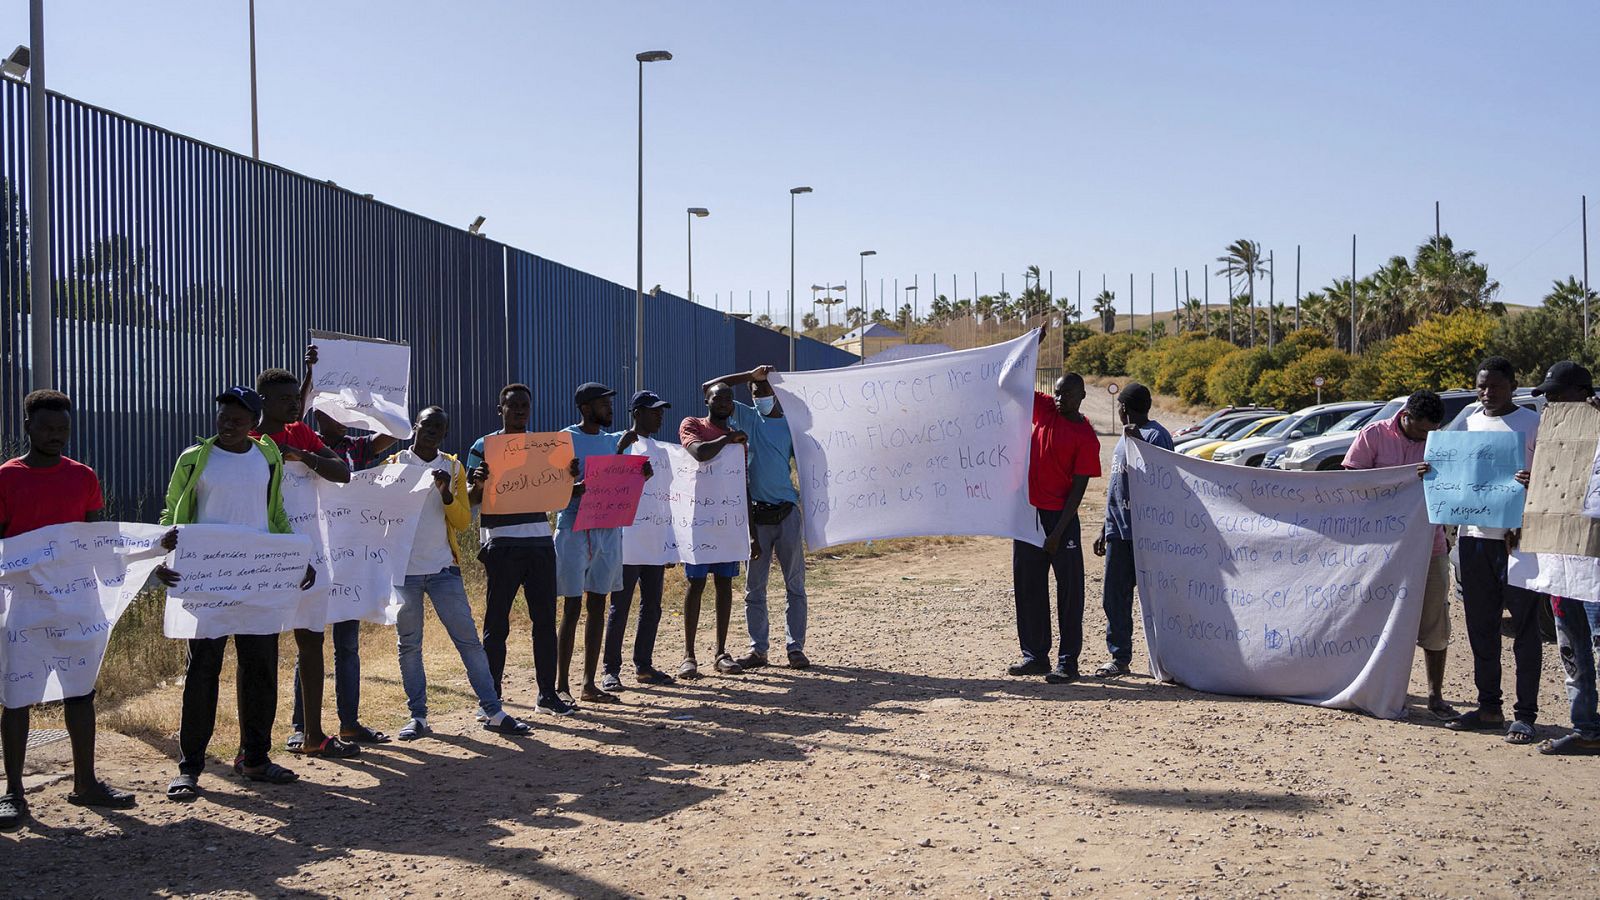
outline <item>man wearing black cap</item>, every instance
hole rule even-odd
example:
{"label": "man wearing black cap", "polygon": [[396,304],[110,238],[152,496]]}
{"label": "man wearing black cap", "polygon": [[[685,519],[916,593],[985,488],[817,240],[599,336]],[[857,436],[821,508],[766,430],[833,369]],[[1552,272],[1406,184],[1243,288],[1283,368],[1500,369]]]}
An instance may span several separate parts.
{"label": "man wearing black cap", "polygon": [[1103,606],[1107,619],[1106,644],[1112,660],[1094,671],[1098,678],[1130,673],[1133,625],[1132,614],[1136,573],[1133,552],[1131,516],[1126,468],[1127,440],[1140,440],[1169,451],[1173,449],[1173,441],[1167,429],[1148,418],[1153,396],[1147,387],[1133,381],[1117,395],[1117,413],[1125,431],[1114,447],[1102,533],[1093,544],[1093,553],[1104,558]]}
{"label": "man wearing black cap", "polygon": [[[623,644],[635,585],[640,593],[639,623],[633,654],[636,676],[641,684],[667,684],[674,681],[673,677],[653,666],[653,651],[661,615],[666,565],[623,565],[623,588],[611,593],[606,617],[601,690],[614,691],[622,688],[620,677]],[[632,418],[632,428],[621,438],[617,450],[621,453],[633,445],[636,453],[643,454],[647,452],[641,439],[649,439],[660,431],[665,411],[671,405],[652,391],[644,390],[634,394],[629,404]]]}

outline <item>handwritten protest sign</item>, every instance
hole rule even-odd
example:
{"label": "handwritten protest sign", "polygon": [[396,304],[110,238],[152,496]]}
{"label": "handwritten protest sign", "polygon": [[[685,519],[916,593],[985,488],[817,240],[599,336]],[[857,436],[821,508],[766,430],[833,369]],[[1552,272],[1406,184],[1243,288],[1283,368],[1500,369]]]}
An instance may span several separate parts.
{"label": "handwritten protest sign", "polygon": [[410,349],[408,345],[369,338],[313,330],[310,334],[318,352],[313,393],[308,404],[311,409],[321,411],[345,425],[390,435],[403,439],[411,437],[413,432],[409,410]]}
{"label": "handwritten protest sign", "polygon": [[650,459],[654,475],[645,482],[633,524],[623,529],[623,560],[627,565],[707,564],[748,560],[750,544],[745,455],[740,447],[728,447],[711,460],[699,463],[683,447],[643,438],[628,449]]}
{"label": "handwritten protest sign", "polygon": [[1215,693],[1270,696],[1327,707],[1361,710],[1383,718],[1403,717],[1433,538],[1420,481],[1412,468],[1307,473],[1244,469],[1179,455],[1139,442],[1128,442],[1127,452],[1137,578],[1153,676]]}
{"label": "handwritten protest sign", "polygon": [[1524,468],[1524,436],[1519,432],[1434,431],[1428,435],[1424,459],[1432,468],[1423,480],[1430,521],[1443,525],[1473,525],[1492,528],[1515,528],[1520,526],[1526,491],[1513,477]]}
{"label": "handwritten protest sign", "polygon": [[1596,445],[1600,440],[1600,412],[1583,403],[1550,403],[1541,413],[1535,453],[1530,468],[1531,478],[1525,507],[1520,547],[1524,552],[1600,556],[1600,522],[1583,513],[1592,472]]}
{"label": "handwritten protest sign", "polygon": [[292,625],[318,631],[333,623],[356,620],[394,625],[400,604],[393,591],[393,585],[403,583],[411,545],[428,490],[434,490],[431,469],[410,465],[385,465],[353,473],[348,484],[333,483],[316,475],[302,463],[294,462],[284,467],[283,494],[285,509],[296,532],[312,537],[314,549],[312,564],[320,576],[313,589],[302,593]]}
{"label": "handwritten protest sign", "polygon": [[1026,494],[1038,331],[1013,340],[991,346],[869,366],[772,375],[771,383],[780,400],[792,434],[803,503],[807,543],[814,548],[870,539],[919,535],[980,534],[1016,538],[1042,546],[1044,539]]}
{"label": "handwritten protest sign", "polygon": [[167,528],[153,525],[108,522],[60,524],[17,535],[0,542],[0,627],[5,635],[0,650],[0,696],[4,706],[14,708],[85,695],[94,688],[113,627],[166,553],[158,545]]}
{"label": "handwritten protest sign", "polygon": [[570,433],[561,432],[529,433],[490,435],[484,439],[484,459],[489,471],[489,479],[483,489],[482,511],[492,514],[509,514],[543,512],[564,508],[570,501],[573,481],[567,468],[574,456]]}
{"label": "handwritten protest sign", "polygon": [[645,479],[642,469],[646,461],[645,457],[629,454],[589,456],[584,461],[584,492],[580,498],[579,506],[573,528],[579,530],[624,527],[633,524]]}
{"label": "handwritten protest sign", "polygon": [[276,634],[289,629],[301,598],[300,584],[314,551],[311,538],[297,534],[271,534],[248,528],[225,525],[187,525],[180,528],[179,545],[166,563],[183,577],[177,587],[168,590],[163,631],[168,638],[214,638],[237,634]]}
{"label": "handwritten protest sign", "polygon": [[1514,552],[1509,556],[1507,581],[1510,585],[1545,594],[1587,602],[1600,602],[1600,558],[1558,554]]}

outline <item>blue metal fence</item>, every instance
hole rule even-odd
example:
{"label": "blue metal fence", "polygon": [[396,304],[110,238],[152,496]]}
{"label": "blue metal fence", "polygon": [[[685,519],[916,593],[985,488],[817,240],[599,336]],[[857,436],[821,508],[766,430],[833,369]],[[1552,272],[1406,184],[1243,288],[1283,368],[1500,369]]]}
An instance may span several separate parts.
{"label": "blue metal fence", "polygon": [[[440,404],[453,414],[454,445],[496,428],[495,399],[505,382],[526,381],[534,390],[534,428],[556,428],[573,420],[572,389],[585,380],[603,381],[626,395],[632,384],[634,293],[629,288],[283,169],[58,95],[50,95],[55,381],[79,407],[72,454],[99,470],[115,516],[151,520],[157,515],[171,464],[184,446],[211,430],[212,395],[273,365],[298,372],[308,330],[323,329],[408,341],[412,347],[413,405]],[[698,383],[709,376],[788,360],[786,337],[663,293],[646,299],[646,384],[674,404],[662,437],[674,437],[678,418],[702,412]],[[27,92],[23,85],[0,81],[0,316],[0,436],[13,447],[21,441],[22,400],[29,382],[27,231]],[[847,365],[854,356],[803,338],[796,356],[801,369]]]}

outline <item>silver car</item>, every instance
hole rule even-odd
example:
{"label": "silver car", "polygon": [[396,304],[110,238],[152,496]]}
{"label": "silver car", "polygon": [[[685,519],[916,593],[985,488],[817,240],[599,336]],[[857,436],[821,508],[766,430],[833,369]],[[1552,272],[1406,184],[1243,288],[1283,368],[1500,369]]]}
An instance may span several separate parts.
{"label": "silver car", "polygon": [[[1347,452],[1363,425],[1391,418],[1403,408],[1409,396],[1399,396],[1388,402],[1361,425],[1338,431],[1331,429],[1324,435],[1290,444],[1278,462],[1278,468],[1294,471],[1324,471],[1339,469]],[[1475,392],[1468,390],[1452,390],[1439,393],[1444,405],[1446,421],[1452,421],[1464,407],[1475,399]]]}
{"label": "silver car", "polygon": [[1274,425],[1262,435],[1237,442],[1216,451],[1212,458],[1217,462],[1254,467],[1260,467],[1268,454],[1285,447],[1292,442],[1321,435],[1351,413],[1379,406],[1376,401],[1344,401],[1306,407],[1285,418]]}

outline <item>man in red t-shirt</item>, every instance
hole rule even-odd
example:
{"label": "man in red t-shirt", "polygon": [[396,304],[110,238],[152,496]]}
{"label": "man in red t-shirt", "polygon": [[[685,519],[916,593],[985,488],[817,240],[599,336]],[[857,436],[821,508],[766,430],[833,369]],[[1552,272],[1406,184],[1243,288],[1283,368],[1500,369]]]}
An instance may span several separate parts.
{"label": "man in red t-shirt", "polygon": [[[50,389],[31,392],[24,401],[29,453],[0,465],[0,538],[8,538],[46,526],[97,520],[103,507],[102,492],[94,470],[63,455],[71,432],[71,400],[64,394]],[[74,761],[74,788],[67,800],[75,805],[125,809],[135,805],[134,794],[113,788],[97,778],[94,761],[95,736],[94,692],[64,699],[64,716]],[[0,743],[4,744],[5,793],[0,798],[0,830],[19,826],[28,816],[22,779],[30,720],[30,707],[6,708],[0,716]]]}
{"label": "man in red t-shirt", "polygon": [[[1029,501],[1036,510],[1041,528],[1047,536],[1042,549],[1024,541],[1013,541],[1013,578],[1021,661],[1009,667],[1009,674],[1017,676],[1045,674],[1050,683],[1069,683],[1079,678],[1078,659],[1081,650],[1084,601],[1084,569],[1078,510],[1090,478],[1101,476],[1098,439],[1091,424],[1078,410],[1086,394],[1081,375],[1068,372],[1055,382],[1053,397],[1036,392],[1030,450]],[[1049,659],[1051,641],[1049,575],[1054,570],[1057,588],[1056,612],[1061,635],[1055,670],[1051,670]]]}
{"label": "man in red t-shirt", "polygon": [[[703,565],[685,564],[685,573],[688,583],[684,606],[686,656],[678,671],[679,678],[699,678],[695,645],[702,599],[708,576],[714,580],[715,636],[714,666],[720,674],[733,675],[744,672],[725,646],[731,619],[733,580],[739,573],[738,561]],[[724,382],[716,382],[705,391],[708,415],[704,417],[687,417],[680,423],[679,436],[681,445],[697,461],[704,462],[713,459],[726,447],[737,445],[748,455],[748,436],[731,422],[735,402],[732,388]]]}

